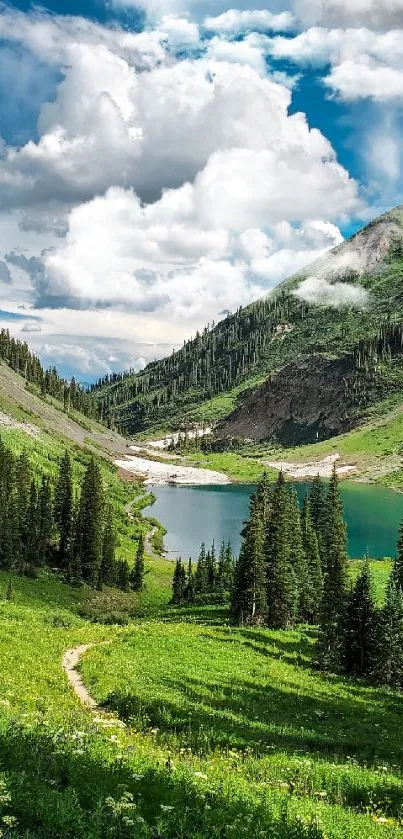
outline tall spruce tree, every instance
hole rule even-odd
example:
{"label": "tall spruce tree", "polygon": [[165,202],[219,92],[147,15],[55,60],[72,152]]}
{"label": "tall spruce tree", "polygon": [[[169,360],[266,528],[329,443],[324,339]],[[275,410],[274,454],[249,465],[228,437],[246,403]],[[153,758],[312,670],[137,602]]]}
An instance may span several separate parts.
{"label": "tall spruce tree", "polygon": [[324,526],[326,515],[326,494],[325,487],[323,482],[318,474],[314,479],[311,486],[308,497],[312,524],[317,537],[323,572],[325,569],[324,542]]}
{"label": "tall spruce tree", "polygon": [[290,495],[282,472],[280,472],[274,490],[271,515],[266,530],[265,547],[267,582],[267,624],[273,628],[286,628],[295,622],[298,612],[298,590],[295,570],[292,563],[290,533]]}
{"label": "tall spruce tree", "polygon": [[396,583],[395,575],[391,574],[387,590],[386,600],[379,617],[376,650],[373,658],[372,677],[377,684],[384,684],[402,690],[403,686],[403,597],[402,590]]}
{"label": "tall spruce tree", "polygon": [[117,571],[115,555],[116,547],[116,535],[114,521],[113,509],[111,505],[107,504],[105,512],[105,518],[102,547],[102,555],[100,573],[100,584],[111,586],[117,583]]}
{"label": "tall spruce tree", "polygon": [[207,574],[206,555],[205,544],[203,543],[200,550],[197,566],[195,574],[195,590],[197,594],[204,594],[207,590],[207,580],[208,582]]}
{"label": "tall spruce tree", "polygon": [[211,592],[214,591],[216,579],[216,557],[215,544],[213,539],[212,545],[210,549],[206,555],[206,562],[207,584],[207,590]]}
{"label": "tall spruce tree", "polygon": [[92,457],[85,473],[82,484],[79,511],[77,534],[77,551],[83,579],[90,585],[95,587],[99,582],[102,557],[103,533],[103,522],[105,501],[101,474],[97,461]]}
{"label": "tall spruce tree", "polygon": [[195,599],[195,582],[192,563],[192,559],[190,557],[189,559],[186,580],[186,585],[184,595],[187,602],[193,603]]}
{"label": "tall spruce tree", "polygon": [[297,495],[293,487],[289,493],[289,522],[288,520],[289,534],[290,557],[295,576],[298,593],[298,610],[297,617],[302,622],[309,622],[311,616],[312,604],[311,584],[308,560],[304,547],[302,535],[301,519]]}
{"label": "tall spruce tree", "polygon": [[29,501],[26,512],[26,539],[23,548],[23,553],[24,571],[30,576],[35,577],[39,566],[39,539],[38,516],[38,496],[35,482],[32,480],[31,484]]}
{"label": "tall spruce tree", "polygon": [[141,591],[144,586],[145,567],[144,560],[144,542],[143,537],[140,533],[136,554],[135,560],[130,579],[131,588],[135,591]]}
{"label": "tall spruce tree", "polygon": [[234,586],[232,594],[231,613],[234,620],[240,625],[251,625],[264,623],[267,605],[266,596],[266,585],[264,539],[264,530],[261,509],[256,494],[251,497],[250,504],[250,517],[242,532],[243,538],[238,561],[235,572]]}
{"label": "tall spruce tree", "polygon": [[53,528],[52,499],[52,493],[49,478],[43,477],[41,485],[39,489],[38,498],[38,560],[39,566],[48,565],[51,557]]}
{"label": "tall spruce tree", "polygon": [[68,450],[66,450],[59,467],[59,473],[56,483],[53,515],[58,534],[58,564],[62,569],[67,571],[72,559],[71,555],[73,547],[74,527],[74,502],[72,468],[71,459]]}
{"label": "tall spruce tree", "polygon": [[117,584],[120,589],[125,592],[130,592],[130,570],[129,565],[126,559],[122,559],[117,562]]}
{"label": "tall spruce tree", "polygon": [[377,614],[374,599],[372,577],[368,559],[366,559],[359,575],[349,594],[347,604],[344,631],[345,648],[344,653],[344,660],[347,673],[356,676],[365,676],[372,670],[377,640]]}
{"label": "tall spruce tree", "polygon": [[339,490],[339,485],[336,467],[334,466],[326,501],[326,512],[323,530],[323,545],[326,564],[325,568],[323,596],[320,619],[320,628],[317,646],[318,664],[322,669],[336,671],[342,668],[343,660],[344,625],[347,596],[347,586],[348,580],[346,542],[347,536]]}
{"label": "tall spruce tree", "polygon": [[302,542],[308,566],[309,584],[305,599],[306,601],[306,620],[310,623],[315,624],[319,618],[323,592],[323,576],[317,536],[312,522],[309,498],[305,496],[301,512],[301,520]]}
{"label": "tall spruce tree", "polygon": [[186,585],[187,584],[186,577],[186,572],[181,557],[177,559],[175,566],[172,585],[172,603],[176,605],[182,605],[185,599]]}

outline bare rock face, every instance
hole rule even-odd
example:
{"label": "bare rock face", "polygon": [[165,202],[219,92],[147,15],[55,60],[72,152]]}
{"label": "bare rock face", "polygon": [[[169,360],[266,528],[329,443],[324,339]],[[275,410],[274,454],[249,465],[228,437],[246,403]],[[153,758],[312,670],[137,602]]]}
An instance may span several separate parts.
{"label": "bare rock face", "polygon": [[[313,442],[331,437],[349,430],[359,423],[359,410],[362,405],[360,383],[362,373],[356,369],[353,357],[332,360],[319,356],[312,356],[288,365],[273,378],[269,379],[255,391],[248,394],[232,414],[216,428],[216,437],[230,437],[249,438],[259,441],[274,438],[286,445]],[[377,383],[375,378],[370,388],[366,375],[365,388],[365,401],[367,405],[376,395]]]}

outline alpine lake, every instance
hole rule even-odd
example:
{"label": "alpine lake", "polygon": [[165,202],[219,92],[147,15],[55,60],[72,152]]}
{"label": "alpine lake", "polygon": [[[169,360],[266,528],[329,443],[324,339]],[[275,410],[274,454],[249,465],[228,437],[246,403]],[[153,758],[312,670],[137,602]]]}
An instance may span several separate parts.
{"label": "alpine lake", "polygon": [[[241,540],[240,533],[248,514],[249,499],[255,488],[250,483],[207,486],[157,486],[151,488],[156,500],[151,513],[168,529],[164,541],[167,557],[173,559],[179,556],[186,560],[190,557],[196,559],[203,541],[209,546],[213,540],[218,547],[223,539],[230,542],[237,556]],[[394,557],[400,524],[403,517],[403,495],[377,485],[348,481],[343,481],[340,487],[348,533],[348,552],[351,559],[358,559],[368,555],[372,558]],[[309,487],[309,483],[299,482],[295,484],[300,503]]]}

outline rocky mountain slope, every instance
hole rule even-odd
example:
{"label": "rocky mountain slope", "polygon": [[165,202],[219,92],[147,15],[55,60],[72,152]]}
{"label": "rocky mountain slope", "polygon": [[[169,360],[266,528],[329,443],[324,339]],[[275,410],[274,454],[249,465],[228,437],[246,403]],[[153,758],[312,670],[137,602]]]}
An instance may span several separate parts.
{"label": "rocky mountain slope", "polygon": [[372,222],[350,239],[283,283],[270,295],[228,317],[212,329],[207,329],[167,359],[152,363],[139,374],[123,374],[100,382],[96,391],[103,412],[112,414],[119,428],[130,434],[166,427],[174,428],[201,421],[218,421],[217,435],[262,439],[275,438],[284,443],[311,442],[351,429],[362,421],[370,407],[386,400],[403,398],[403,207],[399,207]]}

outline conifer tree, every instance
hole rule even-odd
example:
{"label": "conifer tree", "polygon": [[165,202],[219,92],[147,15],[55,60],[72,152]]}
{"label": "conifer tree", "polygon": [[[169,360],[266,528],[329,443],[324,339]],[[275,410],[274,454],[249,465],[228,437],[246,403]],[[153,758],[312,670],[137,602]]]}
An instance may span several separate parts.
{"label": "conifer tree", "polygon": [[309,581],[309,586],[306,601],[306,618],[309,623],[316,623],[319,617],[323,593],[323,577],[317,536],[311,519],[310,504],[308,497],[306,495],[302,506],[301,517],[302,542],[308,565]]}
{"label": "conifer tree", "polygon": [[320,621],[320,629],[317,646],[318,664],[323,669],[335,671],[341,668],[343,657],[344,624],[347,594],[347,579],[346,526],[344,522],[336,469],[334,465],[326,502],[326,512],[323,543],[324,553],[326,562],[324,578],[324,585]]}
{"label": "conifer tree", "polygon": [[114,519],[112,506],[107,504],[105,514],[105,519],[102,548],[102,556],[100,572],[100,584],[105,584],[110,586],[116,583],[117,570],[115,557],[116,545],[116,536],[114,524]]}
{"label": "conifer tree", "polygon": [[280,471],[276,484],[273,497],[272,511],[266,531],[265,545],[267,577],[267,619],[269,627],[278,628],[286,628],[294,623],[298,612],[298,591],[295,571],[291,562],[290,547],[289,495],[283,473]]}
{"label": "conifer tree", "polygon": [[102,558],[104,502],[104,496],[101,473],[97,463],[93,457],[85,473],[82,485],[79,509],[77,540],[77,551],[83,578],[86,582],[95,587],[99,580]]}
{"label": "conifer tree", "polygon": [[257,503],[261,511],[263,526],[266,527],[270,517],[273,494],[273,486],[266,471],[265,471],[258,483],[256,492],[257,498]]}
{"label": "conifer tree", "polygon": [[186,572],[180,557],[176,562],[173,578],[172,587],[172,603],[176,605],[182,605],[185,599],[186,583]]}
{"label": "conifer tree", "polygon": [[235,572],[234,586],[232,594],[231,613],[234,620],[240,625],[250,625],[263,623],[266,612],[266,585],[263,523],[256,493],[250,499],[250,517],[242,532],[243,540],[238,561]]}
{"label": "conifer tree", "polygon": [[117,562],[117,582],[118,586],[121,590],[125,592],[129,592],[130,588],[130,569],[128,563],[126,559],[122,559]]}
{"label": "conifer tree", "polygon": [[58,533],[58,556],[59,566],[66,571],[71,560],[71,553],[73,548],[74,526],[74,500],[73,487],[72,468],[70,456],[68,450],[66,450],[59,467],[59,472],[56,484],[54,503],[54,520]]}
{"label": "conifer tree", "polygon": [[144,586],[145,567],[144,564],[144,543],[143,536],[140,534],[135,560],[130,579],[131,588],[135,591],[140,591]]}
{"label": "conifer tree", "polygon": [[296,491],[292,488],[289,494],[289,542],[291,563],[294,571],[298,595],[298,610],[297,617],[302,622],[309,622],[312,609],[311,583],[307,556],[304,549],[300,513]]}
{"label": "conifer tree", "polygon": [[205,544],[203,543],[201,547],[196,570],[195,575],[195,587],[196,593],[201,594],[205,593],[207,590],[207,578],[206,555]]}
{"label": "conifer tree", "polygon": [[396,584],[395,575],[391,574],[387,590],[386,601],[379,618],[376,649],[373,660],[372,677],[377,683],[403,690],[403,598],[402,589]]}
{"label": "conifer tree", "polygon": [[366,559],[355,583],[352,587],[348,598],[344,631],[345,647],[344,658],[346,671],[350,674],[357,676],[367,675],[372,668],[376,645],[377,617],[373,593],[372,577],[368,559]]}
{"label": "conifer tree", "polygon": [[192,560],[193,559],[189,558],[187,573],[186,582],[186,586],[184,594],[187,602],[193,603],[195,599],[195,582],[192,564]]}
{"label": "conifer tree", "polygon": [[214,540],[213,541],[211,548],[207,553],[206,558],[207,589],[207,590],[211,592],[214,590],[216,578],[216,556]]}
{"label": "conifer tree", "polygon": [[38,528],[38,562],[39,566],[43,566],[49,563],[52,544],[53,526],[52,503],[52,495],[51,486],[48,478],[43,477],[38,496],[38,505],[37,510],[38,520],[37,524]]}
{"label": "conifer tree", "polygon": [[23,549],[24,570],[30,576],[36,576],[39,563],[39,539],[38,516],[38,502],[36,485],[34,481],[31,481],[30,498],[26,513],[26,540]]}
{"label": "conifer tree", "polygon": [[325,559],[323,555],[323,531],[326,515],[326,494],[323,482],[318,474],[314,479],[311,486],[308,498],[309,501],[312,524],[317,537],[320,556],[323,570],[325,565]]}

